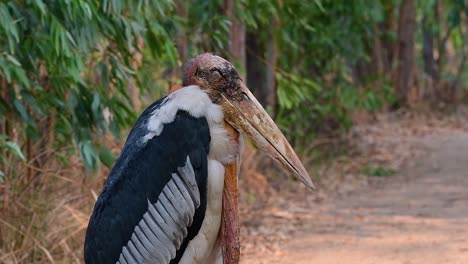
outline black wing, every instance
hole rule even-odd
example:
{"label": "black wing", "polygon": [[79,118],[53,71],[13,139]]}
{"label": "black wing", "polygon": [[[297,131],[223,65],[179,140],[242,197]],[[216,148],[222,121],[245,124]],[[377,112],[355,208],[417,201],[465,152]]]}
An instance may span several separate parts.
{"label": "black wing", "polygon": [[97,201],[87,229],[84,252],[86,263],[178,263],[189,241],[195,237],[201,227],[205,215],[206,205],[207,171],[207,159],[210,139],[209,128],[205,118],[195,118],[185,111],[179,111],[174,121],[165,125],[161,134],[142,144],[142,139],[149,132],[146,127],[151,113],[163,105],[164,101],[160,100],[145,110],[130,134],[119,158],[109,176],[102,192]]}

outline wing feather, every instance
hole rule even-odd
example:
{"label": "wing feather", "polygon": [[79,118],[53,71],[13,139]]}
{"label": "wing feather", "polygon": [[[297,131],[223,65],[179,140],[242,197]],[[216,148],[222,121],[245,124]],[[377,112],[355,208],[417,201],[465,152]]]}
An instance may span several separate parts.
{"label": "wing feather", "polygon": [[[185,186],[189,193],[194,203],[195,207],[198,207],[200,204],[200,193],[196,182],[194,178],[191,176],[196,174],[195,173],[192,166],[185,166],[180,168],[179,167],[178,174],[183,182],[182,182]],[[178,178],[175,178],[177,185],[178,183],[179,189],[182,189]],[[191,164],[190,160],[191,159],[187,158],[187,162]]]}
{"label": "wing feather", "polygon": [[160,100],[159,104],[152,105],[144,112],[131,132],[119,158],[111,172],[93,211],[87,231],[85,245],[85,263],[119,263],[123,264],[144,263],[177,263],[189,241],[197,234],[202,224],[206,208],[207,160],[210,138],[208,123],[204,117],[196,118],[184,111],[179,111],[172,123],[164,124],[163,130],[153,137],[141,144],[149,132],[144,129],[150,116],[158,112],[158,107],[165,102]]}

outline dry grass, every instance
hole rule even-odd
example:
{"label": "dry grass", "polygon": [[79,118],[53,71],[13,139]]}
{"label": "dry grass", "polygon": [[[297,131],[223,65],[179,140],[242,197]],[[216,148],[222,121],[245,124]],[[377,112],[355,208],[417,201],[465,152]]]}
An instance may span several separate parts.
{"label": "dry grass", "polygon": [[96,198],[109,171],[105,168],[101,168],[97,174],[91,174],[86,171],[78,158],[71,156],[69,160],[69,165],[65,167],[62,163],[52,158],[48,161],[46,166],[39,168],[33,166],[33,162],[13,164],[14,170],[9,170],[4,183],[0,184],[2,206],[0,212],[0,263],[83,263],[82,251],[84,236],[90,214]]}
{"label": "dry grass", "polygon": [[0,263],[81,263],[81,248],[89,213],[94,199],[92,194],[96,189],[99,176],[91,176],[85,173],[78,160],[74,160],[69,168],[63,169],[52,169],[60,166],[50,165],[37,175],[41,179],[34,184],[25,184],[25,168],[18,166],[18,170],[7,175],[6,183],[3,187],[2,199],[8,201],[4,203],[0,216],[1,245],[0,250]]}

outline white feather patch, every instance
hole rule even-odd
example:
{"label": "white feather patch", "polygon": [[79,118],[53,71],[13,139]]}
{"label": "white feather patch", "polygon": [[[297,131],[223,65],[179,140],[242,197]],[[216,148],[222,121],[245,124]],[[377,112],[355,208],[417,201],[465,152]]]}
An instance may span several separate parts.
{"label": "white feather patch", "polygon": [[209,125],[211,139],[209,157],[210,159],[217,160],[224,164],[231,163],[234,159],[238,151],[236,144],[230,138],[224,127],[224,115],[221,106],[213,103],[206,92],[201,89],[197,86],[187,86],[168,95],[160,107],[153,111],[148,121],[147,127],[150,132],[142,138],[144,143],[156,136],[159,136],[162,132],[165,124],[173,122],[179,109],[186,111],[195,118],[205,117]]}
{"label": "white feather patch", "polygon": [[[186,111],[196,118],[204,116],[206,117],[208,111],[213,104],[208,95],[197,86],[187,86],[168,95],[162,104],[162,106],[154,110],[148,122],[148,130],[150,131],[145,137],[146,141],[161,134],[164,124],[173,122],[178,111],[182,110]],[[214,117],[219,118],[219,115]],[[222,121],[223,116],[221,116]]]}
{"label": "white feather patch", "polygon": [[184,264],[199,264],[214,263],[210,260],[216,259],[216,264],[222,264],[222,256],[220,259],[221,245],[217,239],[221,224],[222,199],[224,184],[224,165],[215,160],[208,160],[208,187],[207,206],[202,226],[195,238],[189,242],[185,251],[179,263]]}

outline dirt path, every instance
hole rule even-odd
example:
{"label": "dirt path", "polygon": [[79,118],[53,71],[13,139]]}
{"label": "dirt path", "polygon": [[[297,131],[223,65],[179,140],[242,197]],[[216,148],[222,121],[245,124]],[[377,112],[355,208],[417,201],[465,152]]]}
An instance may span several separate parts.
{"label": "dirt path", "polygon": [[280,253],[257,256],[246,256],[248,260],[244,258],[244,263],[286,263],[367,264],[380,263],[385,264],[438,263],[468,263],[468,133],[456,132],[445,135],[433,135],[414,142],[427,150],[427,154],[410,167],[405,169],[398,176],[391,176],[346,197],[327,202],[317,207],[310,208],[310,216],[294,235],[283,244]]}

